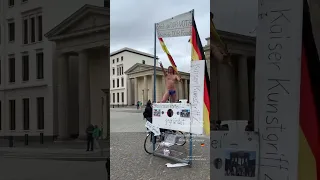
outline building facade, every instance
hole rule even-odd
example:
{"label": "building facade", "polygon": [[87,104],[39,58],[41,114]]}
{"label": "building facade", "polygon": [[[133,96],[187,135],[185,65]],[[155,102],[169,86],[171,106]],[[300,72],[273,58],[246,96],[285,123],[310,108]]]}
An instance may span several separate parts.
{"label": "building facade", "polygon": [[[157,102],[161,101],[164,94],[167,90],[165,84],[165,78],[161,68],[159,67],[156,68],[156,99],[154,99],[154,66],[140,63],[136,63],[135,65],[128,69],[125,73],[127,76],[127,83],[128,105],[135,105],[139,101],[145,104],[149,100],[152,102]],[[189,99],[189,78],[190,80],[189,73],[179,72],[182,82],[176,82],[177,98],[180,99]]]}
{"label": "building facade", "polygon": [[[0,50],[1,71],[0,94],[0,110],[1,114],[0,127],[0,136],[11,136],[22,137],[27,134],[31,137],[38,137],[41,132],[46,137],[56,136],[65,137],[75,134],[84,134],[84,127],[78,127],[83,126],[89,123],[87,119],[77,124],[73,124],[69,120],[81,117],[80,110],[78,116],[70,117],[66,110],[69,106],[62,110],[58,104],[62,105],[61,97],[68,97],[61,89],[66,88],[66,81],[59,81],[58,75],[65,75],[64,79],[69,78],[69,73],[80,63],[72,63],[66,58],[75,54],[82,59],[93,58],[88,55],[95,52],[85,53],[84,49],[90,51],[96,47],[103,47],[97,44],[90,47],[90,42],[85,41],[84,34],[98,34],[92,24],[100,25],[106,30],[108,22],[100,18],[110,18],[105,9],[103,0],[80,0],[67,2],[62,0],[11,0],[9,1],[0,1],[0,35],[1,39]],[[66,66],[62,66],[58,59],[63,59],[64,57]],[[76,45],[79,49],[70,49],[71,45]],[[105,40],[102,44],[107,45]],[[85,111],[88,115],[90,110]],[[84,107],[77,107],[78,110]],[[44,36],[47,32],[51,32],[45,36]],[[84,5],[88,3],[93,5]],[[98,59],[103,56],[95,58]]]}
{"label": "building facade", "polygon": [[128,81],[127,83],[128,78],[126,73],[125,72],[130,68],[137,63],[139,63],[149,65],[154,65],[154,56],[150,54],[139,51],[129,48],[123,48],[119,50],[111,53],[110,56],[110,88],[111,86],[110,93],[110,104],[115,105],[132,105],[130,104],[128,99],[129,99],[127,91],[128,91]]}
{"label": "building facade", "polygon": [[231,55],[231,64],[225,63],[220,63],[215,59],[211,59],[210,82],[211,106],[211,115],[210,119],[215,120],[254,120],[254,104],[255,58],[255,51],[256,41],[255,37],[246,36],[238,34],[218,30],[218,34],[227,46]]}

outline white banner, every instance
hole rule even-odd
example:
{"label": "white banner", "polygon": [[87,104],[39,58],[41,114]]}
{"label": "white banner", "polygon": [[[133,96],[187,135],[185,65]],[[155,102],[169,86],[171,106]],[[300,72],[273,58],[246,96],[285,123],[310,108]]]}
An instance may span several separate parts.
{"label": "white banner", "polygon": [[173,37],[187,36],[191,36],[192,24],[192,11],[189,11],[189,12],[178,15],[169,19],[163,21],[156,24],[156,27],[158,38]]}
{"label": "white banner", "polygon": [[257,30],[256,64],[255,97],[255,129],[259,129],[260,137],[260,162],[259,179],[270,180],[297,180],[298,162],[299,126],[300,77],[301,63],[302,25],[303,4],[303,0],[259,0],[259,5],[258,14],[259,22]]}
{"label": "white banner", "polygon": [[198,134],[203,134],[203,123],[204,93],[204,85],[205,61],[203,60],[197,60],[195,61],[191,61],[190,80],[190,95],[189,99],[191,104],[191,118],[193,126],[192,127],[191,133]]}
{"label": "white banner", "polygon": [[190,132],[190,126],[192,126],[191,120],[190,117],[190,104],[176,103],[154,103],[153,106],[153,114],[152,121],[153,126],[159,127],[160,128],[174,130],[186,132]]}
{"label": "white banner", "polygon": [[160,134],[160,128],[156,126],[148,121],[146,121],[145,127],[149,129],[150,131],[154,133],[154,136],[159,136]]}

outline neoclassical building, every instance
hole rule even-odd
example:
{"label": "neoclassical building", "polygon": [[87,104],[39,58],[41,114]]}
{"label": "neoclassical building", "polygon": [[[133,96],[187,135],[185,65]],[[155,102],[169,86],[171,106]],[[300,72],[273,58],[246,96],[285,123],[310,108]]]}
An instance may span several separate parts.
{"label": "neoclassical building", "polygon": [[[137,101],[141,101],[141,102],[145,103],[149,100],[154,101],[153,95],[154,93],[154,66],[140,63],[135,64],[124,73],[127,74],[127,82],[128,104],[133,105],[137,103]],[[189,95],[189,73],[179,72],[180,76],[181,76],[182,82],[177,82],[176,85],[177,91],[177,95],[178,99],[188,99]],[[167,90],[165,84],[165,78],[163,73],[160,67],[156,67],[156,102],[161,101],[163,95]]]}
{"label": "neoclassical building", "polygon": [[[0,1],[0,29],[1,42],[0,47],[1,80],[0,85],[0,137],[14,136],[15,140],[22,139],[28,134],[29,140],[39,140],[40,134],[44,135],[44,139],[52,140],[54,136],[62,139],[72,137],[86,137],[85,129],[91,123],[107,129],[107,124],[109,105],[108,93],[110,83],[109,74],[109,38],[110,27],[109,22],[110,18],[108,4],[100,0],[83,0],[68,2],[61,0],[52,1],[46,0],[37,0],[33,1],[25,1],[18,3],[14,1]],[[64,6],[70,6],[70,8],[60,8]],[[85,4],[89,2],[91,5]]]}
{"label": "neoclassical building", "polygon": [[238,34],[217,30],[222,39],[227,45],[230,52],[232,54],[231,59],[231,65],[227,63],[220,63],[215,59],[211,59],[210,78],[210,86],[211,103],[211,120],[253,120],[254,108],[254,100],[255,54],[255,49],[256,41],[255,37],[246,36]]}

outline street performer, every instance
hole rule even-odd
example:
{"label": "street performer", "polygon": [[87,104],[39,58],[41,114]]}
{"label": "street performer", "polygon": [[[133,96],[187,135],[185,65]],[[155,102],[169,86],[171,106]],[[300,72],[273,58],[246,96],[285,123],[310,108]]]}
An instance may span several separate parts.
{"label": "street performer", "polygon": [[161,103],[164,103],[169,99],[167,98],[171,97],[171,102],[176,102],[177,99],[176,94],[175,82],[177,81],[181,82],[181,78],[177,75],[176,75],[174,70],[172,66],[169,66],[168,69],[167,73],[163,67],[162,63],[160,61],[160,66],[164,74],[165,78],[165,82],[167,90],[163,96]]}

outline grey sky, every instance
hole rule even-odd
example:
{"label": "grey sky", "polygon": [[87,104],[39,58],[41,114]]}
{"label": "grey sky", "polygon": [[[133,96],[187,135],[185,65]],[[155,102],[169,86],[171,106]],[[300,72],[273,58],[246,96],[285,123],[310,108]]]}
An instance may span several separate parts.
{"label": "grey sky", "polygon": [[255,35],[254,33],[248,33],[253,31],[256,27],[258,20],[258,0],[213,0],[211,4],[211,10],[214,14],[214,21],[216,28],[222,30],[250,36]]}
{"label": "grey sky", "polygon": [[[153,54],[154,50],[154,23],[160,22],[164,20],[193,9],[195,10],[195,19],[203,47],[206,43],[205,37],[206,38],[210,36],[210,23],[209,19],[210,15],[210,0],[204,0],[199,1],[191,0],[163,0],[159,1],[153,0],[139,0],[135,1],[129,0],[111,0],[110,2],[111,10],[111,32],[110,36],[111,46],[110,48],[111,52],[115,51],[124,47],[128,47],[148,53]],[[178,68],[181,71],[189,72],[190,66],[191,46],[188,42],[189,37],[178,37],[174,38],[163,38],[166,44],[170,53],[173,57]],[[166,67],[170,64],[168,58],[161,48],[159,41],[157,39],[157,55]]]}

